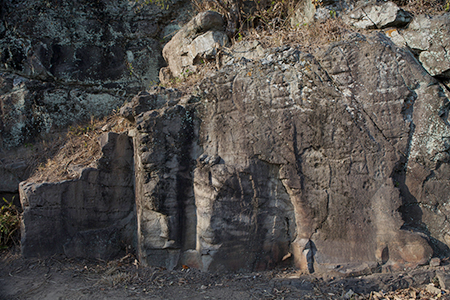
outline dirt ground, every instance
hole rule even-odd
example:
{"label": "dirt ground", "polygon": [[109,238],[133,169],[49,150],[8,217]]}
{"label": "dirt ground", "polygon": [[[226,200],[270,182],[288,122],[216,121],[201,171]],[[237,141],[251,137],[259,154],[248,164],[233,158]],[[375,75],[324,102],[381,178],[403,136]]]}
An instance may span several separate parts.
{"label": "dirt ground", "polygon": [[[401,273],[388,273],[352,278],[343,278],[325,277],[300,274],[297,270],[287,268],[270,271],[246,273],[209,274],[187,268],[181,268],[171,271],[159,268],[139,266],[134,256],[130,255],[111,261],[72,259],[56,256],[44,259],[23,259],[17,251],[11,250],[2,252],[0,256],[0,299],[120,299],[450,299],[448,291],[440,288],[434,275],[438,269],[427,266]],[[430,290],[431,285],[436,290]]]}

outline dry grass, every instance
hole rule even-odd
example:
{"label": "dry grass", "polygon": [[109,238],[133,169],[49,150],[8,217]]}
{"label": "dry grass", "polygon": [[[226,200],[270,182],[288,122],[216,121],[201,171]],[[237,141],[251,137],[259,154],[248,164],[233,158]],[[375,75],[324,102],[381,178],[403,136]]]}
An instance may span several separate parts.
{"label": "dry grass", "polygon": [[269,29],[265,30],[258,30],[254,29],[250,30],[243,36],[242,40],[258,40],[264,48],[286,46],[299,46],[306,51],[311,51],[329,43],[339,41],[343,39],[345,35],[357,31],[346,24],[339,18],[333,18],[321,23],[319,22],[314,22],[310,24],[299,27],[293,30],[289,29],[281,29],[273,30]]}
{"label": "dry grass", "polygon": [[400,6],[405,10],[415,15],[422,14],[438,14],[450,10],[450,0],[391,0],[395,3]]}
{"label": "dry grass", "polygon": [[[298,0],[249,0],[245,1],[242,1],[240,15],[240,27],[237,34],[249,29],[259,27],[257,26],[271,27],[280,25],[284,25],[285,21],[293,14],[295,8],[300,1]],[[226,16],[230,10],[232,2],[240,2],[237,0],[208,0],[204,1],[198,0],[192,0],[194,6],[198,12],[209,10],[216,11]],[[312,0],[318,2],[318,0]]]}
{"label": "dry grass", "polygon": [[77,172],[72,171],[73,167],[85,167],[94,164],[101,156],[101,150],[98,141],[98,139],[103,132],[102,128],[107,129],[106,131],[119,132],[123,132],[129,129],[131,125],[128,121],[116,115],[114,115],[99,121],[92,121],[87,123],[69,127],[67,132],[60,135],[56,142],[50,146],[46,147],[38,146],[41,148],[40,153],[34,157],[35,163],[33,163],[34,169],[30,177],[27,181],[32,182],[51,182],[72,179],[78,176]]}
{"label": "dry grass", "polygon": [[[209,10],[217,11],[226,17],[228,16],[233,2],[242,2],[239,18],[239,27],[234,36],[235,41],[242,40],[244,36],[248,36],[250,32],[257,30],[260,35],[264,33],[269,35],[270,38],[275,38],[280,32],[284,39],[288,41],[294,39],[291,37],[286,38],[286,33],[291,31],[298,32],[298,28],[291,28],[289,20],[300,0],[212,0],[193,0],[194,7],[199,12]],[[324,23],[318,25],[314,22],[306,27],[308,27],[306,31],[302,27],[300,31],[302,42],[307,38],[312,38],[316,42],[320,39],[324,42],[327,40],[333,41],[340,36],[342,32],[349,29],[338,19],[331,19]],[[446,11],[450,11],[450,0],[392,0],[398,5],[407,11],[415,15],[420,14],[439,14]],[[322,6],[322,0],[311,0],[316,7]],[[347,0],[348,3],[355,3],[357,1]],[[325,37],[321,38],[322,33]]]}
{"label": "dry grass", "polygon": [[187,93],[191,92],[196,83],[200,82],[204,78],[206,74],[214,70],[217,70],[218,67],[215,60],[211,60],[209,61],[205,60],[200,64],[194,65],[191,71],[185,72],[185,74],[179,77],[171,79],[168,83],[161,83],[157,85],[167,88],[172,88],[177,89],[183,92],[183,93]]}

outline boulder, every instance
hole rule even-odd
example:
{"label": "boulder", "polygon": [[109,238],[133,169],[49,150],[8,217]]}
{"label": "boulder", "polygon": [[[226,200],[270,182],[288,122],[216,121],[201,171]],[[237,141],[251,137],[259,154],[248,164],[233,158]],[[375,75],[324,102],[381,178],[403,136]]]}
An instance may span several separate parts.
{"label": "boulder", "polygon": [[[229,44],[229,39],[225,32],[225,23],[223,17],[218,13],[211,11],[207,11],[199,14],[184,26],[165,46],[163,50],[163,56],[167,63],[172,77],[178,77],[183,76],[195,71],[195,65],[202,63],[202,60],[214,58],[218,49]],[[171,78],[166,75],[159,78]],[[164,69],[160,72],[167,72],[167,69]]]}
{"label": "boulder", "polygon": [[370,2],[359,7],[351,11],[346,15],[344,17],[344,21],[348,24],[361,29],[380,29],[388,27],[401,27],[405,26],[411,21],[412,17],[409,13],[401,9],[394,3],[390,1],[377,3],[374,4]]}

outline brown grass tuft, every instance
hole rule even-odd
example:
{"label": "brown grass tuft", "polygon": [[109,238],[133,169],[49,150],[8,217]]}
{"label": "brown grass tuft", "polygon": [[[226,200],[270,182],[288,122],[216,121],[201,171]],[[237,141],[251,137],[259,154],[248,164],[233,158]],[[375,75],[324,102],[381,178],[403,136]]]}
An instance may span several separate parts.
{"label": "brown grass tuft", "polygon": [[103,132],[102,128],[107,127],[105,131],[120,132],[125,132],[131,125],[128,121],[116,115],[114,115],[99,121],[93,120],[90,122],[69,127],[67,133],[61,134],[57,140],[53,145],[41,150],[42,154],[35,157],[36,162],[33,164],[35,168],[30,177],[27,181],[34,182],[54,182],[76,178],[79,174],[71,169],[93,165],[97,159],[101,158],[101,150],[98,141],[98,139]]}

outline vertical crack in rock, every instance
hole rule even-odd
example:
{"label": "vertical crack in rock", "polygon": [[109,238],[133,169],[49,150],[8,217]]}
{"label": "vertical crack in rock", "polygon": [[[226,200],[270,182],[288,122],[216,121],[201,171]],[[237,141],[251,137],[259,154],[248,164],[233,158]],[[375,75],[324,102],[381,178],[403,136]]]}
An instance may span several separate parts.
{"label": "vertical crack in rock", "polygon": [[[138,254],[142,264],[157,265],[172,269],[179,264],[182,251],[194,249],[196,232],[196,211],[194,200],[191,173],[193,165],[192,154],[192,146],[195,138],[193,114],[184,107],[179,105],[169,106],[163,104],[161,108],[140,113],[135,117],[137,130],[134,137],[135,155],[137,159],[135,163],[137,217],[138,221]],[[165,96],[169,98],[173,96],[168,90]]]}

